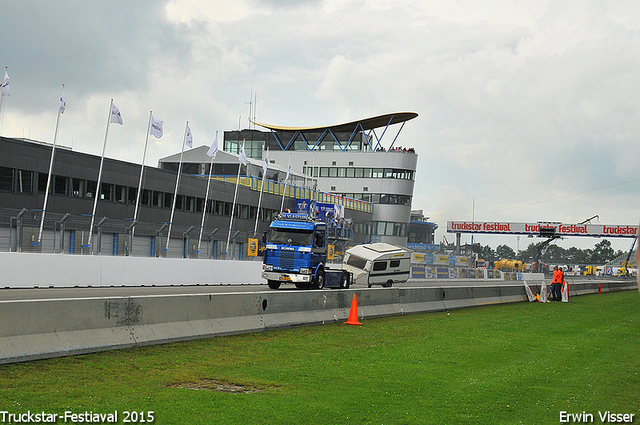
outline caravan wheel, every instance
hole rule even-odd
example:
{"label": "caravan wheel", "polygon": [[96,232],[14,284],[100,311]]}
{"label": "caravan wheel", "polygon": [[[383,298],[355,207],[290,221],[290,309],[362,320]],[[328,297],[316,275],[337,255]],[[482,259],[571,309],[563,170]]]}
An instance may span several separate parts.
{"label": "caravan wheel", "polygon": [[385,284],[384,287],[388,287],[388,288],[392,287],[393,283],[393,281],[392,280],[388,280]]}

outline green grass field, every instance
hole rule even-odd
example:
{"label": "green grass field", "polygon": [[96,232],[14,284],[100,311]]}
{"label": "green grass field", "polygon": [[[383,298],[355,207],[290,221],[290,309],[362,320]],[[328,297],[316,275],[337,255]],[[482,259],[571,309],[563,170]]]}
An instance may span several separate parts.
{"label": "green grass field", "polygon": [[151,410],[157,424],[558,424],[561,412],[593,414],[594,423],[600,423],[598,411],[634,414],[634,423],[640,423],[640,296],[636,290],[575,297],[568,303],[522,303],[375,319],[363,319],[363,326],[351,326],[340,323],[207,339],[188,342],[0,366],[0,412],[85,413],[118,413],[118,423],[124,423],[126,412],[139,412],[127,418],[139,420]]}

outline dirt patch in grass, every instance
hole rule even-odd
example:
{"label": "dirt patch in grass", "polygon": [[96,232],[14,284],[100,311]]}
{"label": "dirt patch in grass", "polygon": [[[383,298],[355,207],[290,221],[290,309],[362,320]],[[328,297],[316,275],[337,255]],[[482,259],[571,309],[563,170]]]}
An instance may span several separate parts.
{"label": "dirt patch in grass", "polygon": [[222,380],[214,379],[202,379],[195,382],[190,382],[170,385],[171,388],[177,388],[220,392],[233,393],[253,393],[262,391],[262,388],[255,386],[244,384],[233,383]]}

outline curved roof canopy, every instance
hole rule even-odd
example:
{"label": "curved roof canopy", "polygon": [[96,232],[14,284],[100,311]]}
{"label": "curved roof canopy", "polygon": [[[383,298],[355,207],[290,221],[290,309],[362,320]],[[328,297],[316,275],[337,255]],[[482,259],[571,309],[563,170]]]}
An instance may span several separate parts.
{"label": "curved roof canopy", "polygon": [[417,117],[419,114],[412,112],[399,112],[381,115],[347,123],[326,126],[308,127],[287,127],[253,122],[257,125],[275,131],[291,131],[295,132],[316,131],[323,131],[328,130],[334,132],[354,132],[357,128],[365,131],[400,123],[402,123]]}

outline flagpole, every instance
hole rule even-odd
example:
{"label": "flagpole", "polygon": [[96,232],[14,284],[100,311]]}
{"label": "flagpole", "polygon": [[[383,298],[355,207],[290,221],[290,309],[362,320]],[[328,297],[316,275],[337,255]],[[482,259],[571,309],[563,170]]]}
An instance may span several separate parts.
{"label": "flagpole", "polygon": [[239,160],[240,162],[238,170],[235,189],[231,215],[226,249],[227,253],[227,260],[229,255],[229,247],[234,216],[236,203],[239,180],[242,164],[243,157],[246,162],[246,157],[244,153],[244,140],[243,142],[243,146],[240,153]]}
{"label": "flagpole", "polygon": [[259,199],[258,208],[256,214],[256,219],[254,227],[254,235],[258,234],[257,233],[257,228],[260,211],[262,197],[263,193],[263,189],[264,185],[265,175],[263,174]]}
{"label": "flagpole", "polygon": [[[210,165],[209,175],[206,192],[205,196],[205,200],[203,208],[203,212],[200,230],[198,245],[198,253],[199,253],[201,246],[202,237],[205,221],[206,210],[207,210],[208,197],[210,189],[210,185],[213,167],[213,162],[216,155],[212,155]],[[216,141],[217,139],[217,130],[216,132]]]}
{"label": "flagpole", "polygon": [[3,131],[4,111],[3,105],[4,103],[4,95],[3,93],[0,99],[0,135],[2,135]]}
{"label": "flagpole", "polygon": [[287,181],[285,181],[285,189],[284,189],[282,198],[281,202],[281,206],[280,213],[284,212],[283,211],[284,200],[287,186]]}
{"label": "flagpole", "polygon": [[[52,149],[48,174],[46,188],[45,193],[44,204],[42,212],[41,220],[38,237],[37,245],[41,245],[44,224],[49,192],[50,185],[51,179],[52,169],[54,161],[55,150],[57,141],[59,127],[60,117],[62,113],[62,107],[59,107],[57,117],[55,130],[54,135],[54,139]],[[64,92],[64,83],[63,86],[63,94]],[[61,97],[61,104],[63,101]]]}
{"label": "flagpole", "polygon": [[[151,125],[152,111],[150,111],[149,121],[148,126],[142,160],[141,169],[138,188],[137,192],[136,203],[134,213],[133,221],[136,222],[138,213],[139,203],[141,194],[141,190],[143,178],[144,166],[147,152],[149,136]],[[135,226],[132,230],[132,236],[133,238],[133,233],[135,229]]]}
{"label": "flagpole", "polygon": [[108,116],[104,139],[100,165],[97,183],[96,192],[94,196],[94,203],[91,218],[91,222],[89,236],[87,244],[93,253],[92,245],[91,245],[97,205],[98,200],[101,194],[100,183],[101,185],[101,179],[103,168],[104,159],[108,132],[110,125],[111,116],[113,105],[113,99],[111,99]]}
{"label": "flagpole", "polygon": [[[0,101],[0,134],[1,136],[3,132],[4,112],[4,107],[3,109],[5,93],[4,92],[4,86],[3,84],[2,91],[2,95]],[[5,66],[5,76],[8,76],[8,66]]]}
{"label": "flagpole", "polygon": [[231,235],[232,228],[236,202],[238,186],[241,168],[242,164],[240,163],[239,165],[237,177],[233,203],[231,215],[230,220],[229,231],[228,235],[226,248],[227,254],[227,259],[229,259],[229,246]]}
{"label": "flagpole", "polygon": [[287,187],[287,183],[289,179],[290,175],[291,167],[291,154],[290,152],[289,164],[287,174],[285,180],[285,189],[283,193],[281,204],[281,208],[280,213],[284,212],[283,211],[284,200],[286,192]]}
{"label": "flagpole", "polygon": [[168,253],[170,238],[176,203],[177,195],[178,188],[180,180],[182,163],[184,150],[184,147],[186,143],[186,139],[188,130],[188,120],[185,127],[185,132],[182,145],[176,182],[173,199],[172,205],[172,209],[169,224],[165,252],[166,250],[168,255]]}
{"label": "flagpole", "polygon": [[261,187],[258,206],[256,214],[256,219],[254,229],[254,235],[258,234],[257,233],[257,229],[258,221],[260,213],[261,202],[263,194],[264,181],[266,176],[267,167],[268,155],[268,146],[267,148],[267,152],[265,160],[265,164],[263,166],[263,173]]}

